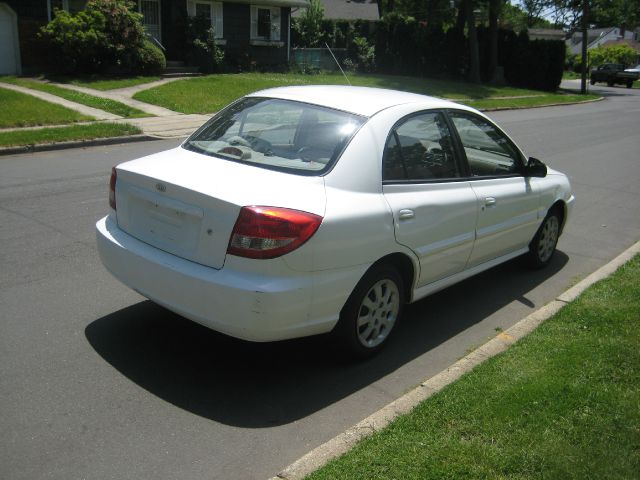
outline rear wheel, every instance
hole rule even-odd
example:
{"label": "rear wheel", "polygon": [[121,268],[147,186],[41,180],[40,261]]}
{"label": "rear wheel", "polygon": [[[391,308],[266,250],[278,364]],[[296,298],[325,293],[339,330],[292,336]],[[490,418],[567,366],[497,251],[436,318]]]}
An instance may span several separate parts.
{"label": "rear wheel", "polygon": [[530,265],[535,268],[541,268],[545,266],[549,263],[555,252],[560,232],[560,218],[557,210],[553,210],[548,213],[530,244],[529,247],[528,260]]}
{"label": "rear wheel", "polygon": [[633,84],[633,80],[628,80],[626,84],[627,89],[628,88],[632,88]]}
{"label": "rear wheel", "polygon": [[593,78],[590,79],[590,84],[593,85],[596,83],[596,80]]}
{"label": "rear wheel", "polygon": [[384,347],[399,321],[403,308],[404,302],[403,279],[395,268],[389,265],[381,265],[373,268],[364,276],[355,288],[341,312],[339,321],[333,332],[336,342],[346,354],[353,358],[361,359],[366,358],[374,354]]}
{"label": "rear wheel", "polygon": [[614,81],[612,80],[607,80],[607,84],[609,87],[613,87],[614,85]]}

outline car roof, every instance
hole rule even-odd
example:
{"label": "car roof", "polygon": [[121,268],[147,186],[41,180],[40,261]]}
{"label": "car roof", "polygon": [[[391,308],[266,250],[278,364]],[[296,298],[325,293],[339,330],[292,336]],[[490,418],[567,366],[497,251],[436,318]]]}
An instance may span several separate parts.
{"label": "car roof", "polygon": [[419,109],[442,108],[455,108],[474,111],[474,109],[448,101],[429,96],[394,90],[365,87],[330,85],[309,85],[305,86],[279,87],[255,92],[247,96],[254,97],[264,97],[277,98],[313,104],[340,110],[363,116],[370,117],[381,111],[394,106],[410,104],[415,104]]}

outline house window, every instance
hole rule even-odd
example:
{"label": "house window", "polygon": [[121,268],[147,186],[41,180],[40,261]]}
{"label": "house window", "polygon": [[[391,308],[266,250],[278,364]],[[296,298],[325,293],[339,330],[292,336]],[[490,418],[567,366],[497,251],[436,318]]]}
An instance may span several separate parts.
{"label": "house window", "polygon": [[209,20],[214,31],[215,39],[223,39],[223,5],[221,2],[217,2],[205,0],[188,1],[188,10],[189,16],[198,16],[203,17]]}
{"label": "house window", "polygon": [[265,41],[270,42],[280,42],[281,38],[281,11],[280,7],[265,7],[251,5],[251,40]]}
{"label": "house window", "polygon": [[47,0],[48,16],[50,21],[53,17],[55,9],[59,9],[67,11],[71,13],[76,13],[84,9],[88,0]]}

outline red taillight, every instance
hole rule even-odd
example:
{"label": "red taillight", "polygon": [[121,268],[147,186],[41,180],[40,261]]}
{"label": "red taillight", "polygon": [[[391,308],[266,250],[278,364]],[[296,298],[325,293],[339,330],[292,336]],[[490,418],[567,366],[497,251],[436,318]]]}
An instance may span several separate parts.
{"label": "red taillight", "polygon": [[116,209],[116,202],[115,189],[117,177],[117,174],[116,167],[112,167],[112,170],[109,185],[109,204],[115,211]]}
{"label": "red taillight", "polygon": [[268,259],[278,257],[294,250],[303,244],[316,232],[322,221],[322,217],[310,213],[283,208],[251,206],[242,208],[234,227],[230,240],[227,253],[243,257],[261,259]]}

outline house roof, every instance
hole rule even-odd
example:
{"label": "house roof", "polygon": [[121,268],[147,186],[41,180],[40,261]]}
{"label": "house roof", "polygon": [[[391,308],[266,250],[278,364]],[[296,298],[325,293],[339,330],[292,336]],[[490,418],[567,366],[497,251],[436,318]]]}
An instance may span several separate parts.
{"label": "house roof", "polygon": [[556,39],[563,40],[566,38],[566,34],[563,30],[559,29],[543,28],[528,28],[528,34],[531,39]]}
{"label": "house roof", "polygon": [[634,49],[635,50],[640,53],[640,42],[636,41],[632,39],[619,39],[615,40],[610,40],[602,44],[604,45],[601,46],[606,47],[618,45],[627,45]]}
{"label": "house roof", "polygon": [[[320,0],[320,4],[324,7],[324,18],[336,20],[363,20],[376,21],[380,19],[377,0]],[[303,15],[305,11],[298,11],[293,13],[293,17],[299,17]]]}
{"label": "house roof", "polygon": [[307,8],[310,4],[309,0],[223,0],[227,3],[235,3],[257,5],[271,6],[282,7],[294,7]]}

